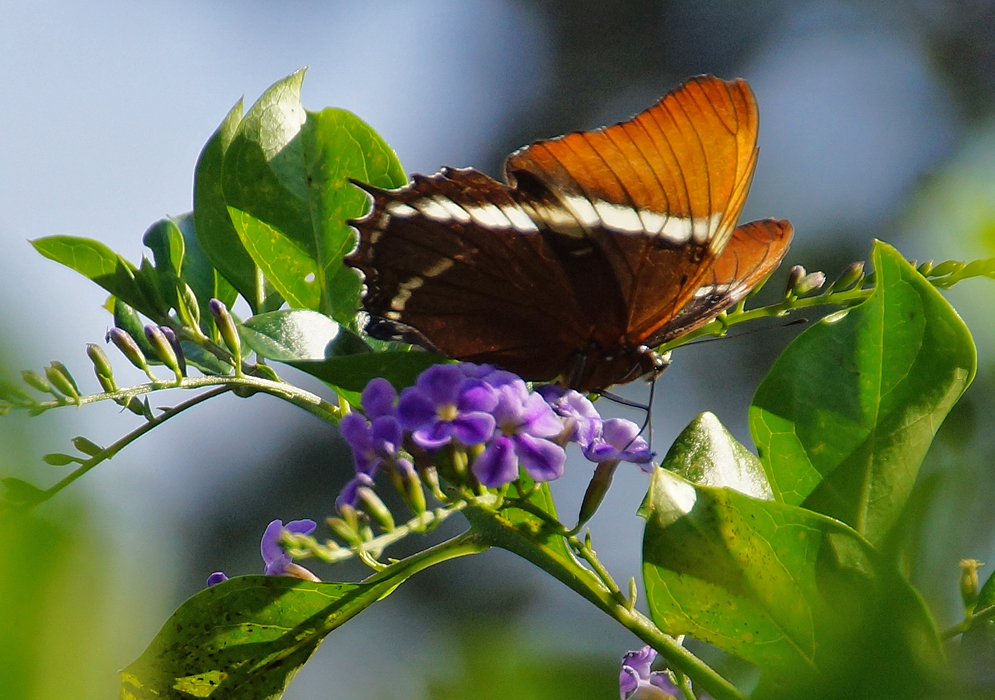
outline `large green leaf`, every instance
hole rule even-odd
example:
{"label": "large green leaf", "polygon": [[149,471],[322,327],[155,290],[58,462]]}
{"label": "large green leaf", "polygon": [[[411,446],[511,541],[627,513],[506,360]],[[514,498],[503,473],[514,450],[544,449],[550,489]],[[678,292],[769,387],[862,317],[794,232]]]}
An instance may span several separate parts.
{"label": "large green leaf", "polygon": [[942,656],[942,650],[929,618],[914,593],[899,577],[879,572],[875,554],[856,532],[825,516],[781,503],[751,498],[731,489],[697,486],[664,469],[656,470],[640,513],[647,521],[643,546],[643,571],[647,600],[654,622],[669,634],[687,634],[743,658],[783,682],[806,684],[843,674],[867,652],[862,646],[883,613],[895,617],[885,631],[889,643],[915,654]]}
{"label": "large green leaf", "polygon": [[976,351],[968,330],[951,306],[896,250],[880,242],[873,249],[877,286],[869,300],[854,308],[828,316],[799,336],[783,353],[757,391],[749,413],[752,433],[776,499],[789,504],[803,506],[845,521],[873,543],[878,543],[901,512],[931,441],[942,420],[972,380],[976,370]]}
{"label": "large green leaf", "polygon": [[240,239],[257,265],[292,306],[321,311],[344,323],[351,321],[358,307],[359,281],[354,271],[342,267],[342,259],[354,246],[354,234],[344,221],[361,216],[367,207],[367,197],[347,182],[352,177],[383,187],[396,187],[405,183],[404,173],[389,146],[367,125],[349,112],[330,108],[318,113],[306,112],[300,102],[300,90],[304,75],[303,69],[274,84],[245,115],[225,154],[222,175],[224,196]]}
{"label": "large green leaf", "polygon": [[390,592],[391,588],[382,584],[320,583],[288,577],[245,576],[233,579],[202,591],[184,603],[172,616],[142,655],[122,671],[121,700],[212,698],[216,700],[260,700],[280,697],[286,686],[326,635]]}
{"label": "large green leaf", "polygon": [[258,268],[242,243],[239,236],[230,219],[222,185],[222,171],[224,155],[234,136],[242,117],[242,103],[240,99],[208,141],[200,155],[196,166],[194,180],[194,216],[197,238],[205,254],[216,268],[248,302],[254,313],[264,310],[265,300],[265,291]]}
{"label": "large green leaf", "polygon": [[384,377],[398,390],[414,384],[419,374],[430,366],[447,361],[445,357],[430,352],[410,351],[386,351],[357,354],[331,358],[321,362],[288,362],[293,366],[333,386],[350,391],[361,391],[372,378]]}

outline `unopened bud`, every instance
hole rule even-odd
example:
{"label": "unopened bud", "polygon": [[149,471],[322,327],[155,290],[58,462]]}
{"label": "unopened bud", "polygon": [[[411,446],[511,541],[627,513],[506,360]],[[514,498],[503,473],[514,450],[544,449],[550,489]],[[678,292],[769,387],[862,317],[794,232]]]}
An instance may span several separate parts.
{"label": "unopened bud", "polygon": [[578,532],[583,525],[595,514],[612,482],[614,472],[619,464],[619,460],[607,460],[598,464],[586,491],[583,499],[578,517],[578,522],[573,531]]}
{"label": "unopened bud", "polygon": [[48,380],[47,380],[36,372],[29,370],[22,370],[22,378],[26,384],[43,393],[52,393],[52,387]]}
{"label": "unopened bud", "polygon": [[77,436],[71,441],[74,447],[81,452],[90,456],[94,456],[103,452],[103,448],[82,436]]}
{"label": "unopened bud", "polygon": [[[427,509],[427,504],[424,490],[422,482],[417,472],[405,459],[399,466],[399,471],[403,478],[406,487],[403,493],[404,499],[409,507],[415,515],[422,515]],[[437,474],[432,469],[433,474],[437,477]]]}
{"label": "unopened bud", "polygon": [[854,285],[863,277],[864,271],[864,262],[861,261],[852,263],[845,268],[836,281],[833,286],[834,291],[843,291]]}
{"label": "unopened bud", "polygon": [[144,329],[144,335],[162,363],[175,374],[178,381],[182,379],[183,375],[179,366],[178,360],[172,347],[163,332],[158,326],[148,325]]}
{"label": "unopened bud", "polygon": [[61,453],[50,453],[44,455],[42,459],[47,464],[54,466],[65,466],[71,464],[77,464],[83,461],[79,458],[74,456]]}
{"label": "unopened bud", "polygon": [[14,406],[23,407],[29,407],[38,403],[32,396],[16,385],[6,382],[0,382],[0,399]]}
{"label": "unopened bud", "polygon": [[113,371],[109,359],[99,345],[91,343],[86,345],[86,352],[93,365],[96,377],[104,391],[110,393],[117,390],[116,384],[113,378]]}
{"label": "unopened bud", "polygon": [[359,543],[361,540],[358,533],[358,518],[354,508],[346,504],[342,504],[337,507],[342,517],[329,517],[325,520],[329,527],[341,540],[350,545]]}
{"label": "unopened bud", "polygon": [[973,611],[978,599],[978,590],[979,584],[978,569],[985,564],[975,559],[965,559],[960,561],[961,572],[960,581],[960,590],[965,609],[969,614]]}
{"label": "unopened bud", "polygon": [[362,486],[357,489],[357,497],[359,502],[366,513],[375,519],[386,532],[392,532],[395,528],[394,520],[389,510],[373,489],[366,486]]}
{"label": "unopened bud", "polygon": [[438,472],[434,465],[431,464],[418,470],[421,482],[429,489],[433,496],[440,502],[445,502],[447,498],[441,487],[441,484]]}
{"label": "unopened bud", "polygon": [[138,345],[130,334],[119,328],[112,328],[107,334],[106,338],[115,345],[135,367],[143,371],[151,377],[150,371],[145,357]]}
{"label": "unopened bud", "polygon": [[220,334],[228,348],[234,357],[236,374],[240,373],[241,355],[240,338],[233,318],[225,305],[217,299],[211,298],[208,306]]}
{"label": "unopened bud", "polygon": [[809,294],[822,288],[826,280],[824,272],[815,272],[807,275],[796,285],[794,292],[796,296],[801,297]]}
{"label": "unopened bud", "polygon": [[184,354],[180,342],[175,333],[171,328],[164,326],[160,328],[173,350],[176,356],[182,377],[186,375],[186,366]]}
{"label": "unopened bud", "polygon": [[934,267],[934,262],[931,260],[923,263],[918,266],[917,270],[921,275],[925,276],[929,276],[932,271]]}
{"label": "unopened bud", "polygon": [[46,377],[53,387],[79,404],[79,391],[75,381],[63,363],[54,360],[45,370]]}
{"label": "unopened bud", "polygon": [[930,272],[931,277],[942,277],[959,271],[964,267],[964,263],[953,260],[948,260],[935,265]]}
{"label": "unopened bud", "polygon": [[786,297],[790,296],[795,293],[795,289],[798,284],[806,275],[806,271],[804,267],[800,265],[795,265],[790,269],[788,278],[786,283],[784,295]]}

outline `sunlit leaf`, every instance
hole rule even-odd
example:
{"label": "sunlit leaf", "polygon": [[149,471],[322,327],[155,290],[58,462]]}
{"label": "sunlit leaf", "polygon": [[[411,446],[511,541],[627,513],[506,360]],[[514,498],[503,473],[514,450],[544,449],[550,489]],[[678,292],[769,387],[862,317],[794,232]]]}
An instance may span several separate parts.
{"label": "sunlit leaf", "polygon": [[799,336],[781,356],[758,390],[750,410],[751,430],[776,499],[789,504],[800,505],[845,521],[875,544],[880,541],[901,511],[916,478],[922,460],[940,423],[974,377],[977,355],[967,327],[941,295],[894,249],[879,242],[873,250],[877,285],[870,299],[857,307],[828,316]]}
{"label": "sunlit leaf", "polygon": [[293,676],[307,660],[327,634],[359,613],[387,592],[382,585],[311,582],[289,577],[248,576],[236,578],[202,591],[184,603],[172,616],[142,655],[121,672],[121,699],[126,700],[210,698],[214,700],[259,700],[279,697]]}
{"label": "sunlit leaf", "polygon": [[255,351],[263,357],[284,362],[303,361],[322,361],[336,354],[336,345],[352,345],[357,351],[366,347],[357,336],[323,314],[303,309],[270,312],[256,315],[240,324],[241,337]]}
{"label": "sunlit leaf", "polygon": [[[837,521],[799,507],[752,498],[727,488],[696,486],[663,469],[657,469],[640,513],[647,521],[643,546],[643,571],[647,600],[654,622],[669,634],[687,634],[743,658],[782,681],[805,684],[820,678],[826,680],[852,664],[859,664],[867,650],[860,645],[881,632],[875,643],[893,646],[918,662],[920,655],[941,658],[942,652],[931,621],[915,594],[898,576],[879,572],[875,554],[857,534]],[[890,616],[884,630],[877,630],[883,616]]]}
{"label": "sunlit leaf", "polygon": [[705,412],[693,420],[676,439],[660,466],[678,474],[690,482],[704,486],[728,487],[757,498],[772,499],[772,493],[762,466],[758,458],[732,436],[713,413]]}

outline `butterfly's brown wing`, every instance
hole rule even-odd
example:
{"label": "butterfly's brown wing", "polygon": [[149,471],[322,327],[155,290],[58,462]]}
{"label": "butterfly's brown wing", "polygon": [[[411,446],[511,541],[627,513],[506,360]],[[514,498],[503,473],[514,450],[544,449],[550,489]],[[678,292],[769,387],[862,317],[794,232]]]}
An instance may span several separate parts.
{"label": "butterfly's brown wing", "polygon": [[430,177],[417,176],[410,185],[389,192],[361,184],[374,198],[369,215],[352,223],[360,233],[359,248],[345,261],[365,274],[364,306],[373,318],[368,330],[377,337],[406,339],[460,360],[494,363],[530,379],[552,380],[561,372],[571,353],[590,334],[590,323],[577,303],[557,259],[525,211],[514,201],[510,188],[472,169],[446,169]]}
{"label": "butterfly's brown wing", "polygon": [[[634,118],[607,128],[540,141],[511,155],[506,164],[507,177],[535,209],[535,217],[561,239],[570,239],[575,257],[595,256],[611,269],[601,277],[611,279],[623,301],[622,320],[604,319],[598,326],[612,332],[622,328],[623,338],[598,337],[600,344],[638,345],[658,334],[691,300],[732,236],[755,169],[758,114],[754,97],[744,80],[724,81],[707,75],[692,79]],[[592,316],[603,315],[597,305],[585,304],[584,312]],[[583,286],[585,279],[574,279],[575,286]]]}

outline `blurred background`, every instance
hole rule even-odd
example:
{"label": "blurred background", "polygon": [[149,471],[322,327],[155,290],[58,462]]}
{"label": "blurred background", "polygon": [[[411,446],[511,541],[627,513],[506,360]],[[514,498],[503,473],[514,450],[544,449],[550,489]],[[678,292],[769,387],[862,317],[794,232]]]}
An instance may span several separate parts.
{"label": "blurred background", "polygon": [[[2,0],[0,6],[0,372],[4,380],[58,358],[73,370],[86,391],[96,391],[83,345],[101,340],[111,321],[100,289],[34,252],[26,240],[55,233],[97,238],[134,261],[141,256],[141,234],[153,221],[191,208],[192,172],[201,147],[240,94],[249,106],[270,83],[307,64],[303,101],[311,111],[332,105],[353,110],[387,138],[409,173],[472,165],[498,177],[505,154],[532,140],[619,121],[644,108],[688,76],[705,72],[749,79],[761,109],[761,156],[744,218],[787,217],[796,227],[795,244],[767,292],[779,293],[788,266],[799,262],[832,278],[850,261],[868,258],[872,239],[882,238],[917,260],[995,256],[995,3],[991,0],[905,0],[889,3],[718,0],[708,3],[572,0],[501,0],[356,3],[162,0],[156,3]],[[0,698],[34,700],[117,697],[117,671],[138,656],[170,614],[214,572],[262,573],[257,541],[270,519],[323,518],[353,467],[335,430],[273,399],[226,397],[166,424],[0,535]],[[329,637],[294,682],[286,698],[615,698],[618,659],[638,641],[560,585],[509,554],[492,552],[424,573]],[[947,294],[975,334],[980,353],[979,377],[941,430],[923,470],[938,480],[913,563],[916,580],[943,627],[959,620],[957,560],[970,557],[995,564],[995,282],[972,279]],[[658,383],[653,446],[662,453],[693,416],[710,409],[748,445],[747,408],[758,382],[797,328],[776,328],[684,349]],[[113,405],[0,419],[0,473],[50,485],[63,473],[41,462],[43,453],[66,450],[76,434],[106,445],[137,424]],[[594,543],[618,581],[639,575],[641,521],[634,515],[648,481],[635,467],[620,475],[592,525]],[[590,475],[590,464],[576,459],[555,489],[564,521],[572,519]],[[358,568],[315,569],[323,578],[355,578]],[[644,401],[647,389],[637,382],[625,395]]]}

